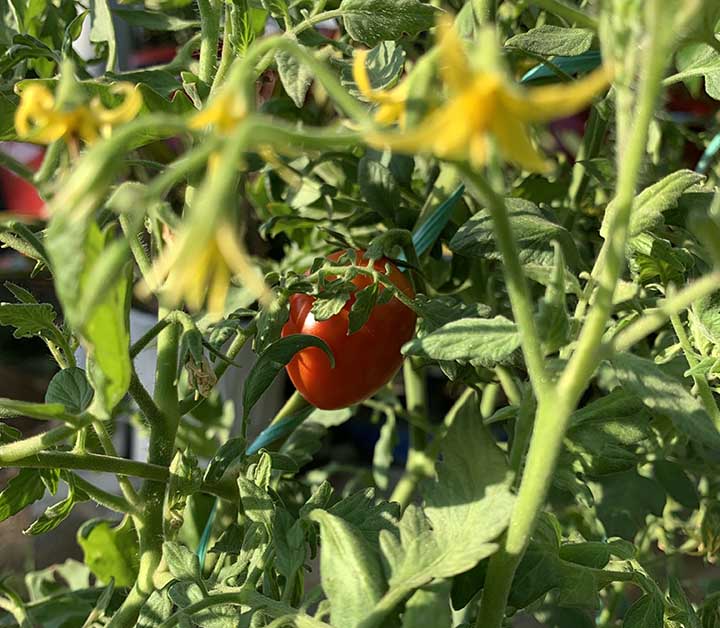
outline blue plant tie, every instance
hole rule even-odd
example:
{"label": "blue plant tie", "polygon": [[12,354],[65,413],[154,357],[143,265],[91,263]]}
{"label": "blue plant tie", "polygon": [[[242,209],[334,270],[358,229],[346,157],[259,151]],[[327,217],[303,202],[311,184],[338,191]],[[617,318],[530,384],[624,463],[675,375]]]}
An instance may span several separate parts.
{"label": "blue plant tie", "polygon": [[[567,74],[571,74],[588,72],[598,67],[602,64],[602,60],[600,52],[596,50],[590,50],[580,55],[569,57],[559,56],[552,58],[552,64]],[[541,63],[527,71],[520,80],[521,83],[531,83],[537,81],[549,79],[558,79],[558,75],[552,66],[545,63]]]}

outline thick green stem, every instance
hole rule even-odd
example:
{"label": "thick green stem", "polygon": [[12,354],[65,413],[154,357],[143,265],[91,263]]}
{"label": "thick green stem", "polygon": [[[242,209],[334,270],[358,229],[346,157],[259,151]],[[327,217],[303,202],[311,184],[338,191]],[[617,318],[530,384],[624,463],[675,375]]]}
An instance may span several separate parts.
{"label": "thick green stem", "polygon": [[11,466],[21,468],[25,467],[34,468],[56,468],[92,471],[163,481],[168,478],[168,470],[164,467],[118,457],[89,453],[77,453],[57,451],[42,451],[37,454],[13,461]]}
{"label": "thick green stem", "polygon": [[221,3],[217,0],[198,0],[198,4],[201,20],[201,39],[200,56],[198,74],[198,78],[205,83],[210,85],[214,74],[217,60],[219,34],[220,26]]}
{"label": "thick green stem", "polygon": [[0,466],[11,466],[15,461],[35,455],[45,449],[63,441],[71,436],[81,429],[89,425],[93,421],[93,417],[89,415],[85,415],[77,423],[71,426],[61,426],[22,440],[13,442],[0,446]]}
{"label": "thick green stem", "polygon": [[129,247],[132,254],[143,278],[147,282],[151,276],[151,262],[145,249],[140,239],[139,232],[133,228],[131,222],[126,215],[119,216],[119,222],[124,235],[127,239],[129,243]]}
{"label": "thick green stem", "polygon": [[461,169],[467,182],[484,203],[492,216],[495,238],[503,259],[503,268],[513,313],[520,335],[522,348],[531,383],[537,399],[541,399],[547,390],[550,383],[545,368],[545,360],[534,318],[532,301],[527,283],[519,258],[518,250],[506,207],[503,198],[492,189],[484,178],[463,165]]}
{"label": "thick green stem", "polygon": [[160,409],[149,394],[140,381],[136,373],[133,368],[129,389],[129,393],[145,417],[151,427],[155,425],[164,425],[168,422]]}
{"label": "thick green stem", "polygon": [[[613,295],[623,266],[629,221],[640,167],[645,153],[648,131],[660,89],[660,85],[669,50],[669,40],[662,35],[661,12],[657,1],[651,11],[650,40],[645,52],[637,107],[625,152],[619,155],[618,180],[613,221],[608,231],[608,246],[596,299],[582,330],[575,350],[554,391],[545,398],[540,398],[535,424],[516,504],[511,517],[504,546],[490,560],[481,605],[476,624],[476,628],[500,628],[515,571],[523,555],[539,513],[545,501],[570,416],[592,376],[600,359],[603,335],[612,310]],[[627,111],[618,111],[619,117],[627,117]]]}
{"label": "thick green stem", "polygon": [[[106,455],[117,458],[118,456],[110,435],[105,424],[102,420],[98,419],[92,423],[94,429],[99,439],[101,445]],[[136,507],[140,505],[140,498],[135,489],[127,477],[122,475],[117,478],[123,494],[130,504]]]}
{"label": "thick green stem", "polygon": [[[154,588],[153,578],[160,565],[162,558],[163,526],[163,509],[165,482],[146,478],[141,490],[142,511],[135,521],[140,542],[140,563],[138,577],[131,592],[109,624],[110,628],[123,628],[133,626],[142,605]],[[172,459],[176,434],[180,416],[176,385],[180,327],[176,324],[170,324],[158,334],[158,341],[154,404],[160,412],[151,426],[148,459],[149,464],[168,468]],[[158,314],[160,320],[167,318],[171,313],[161,307]]]}
{"label": "thick green stem", "polygon": [[393,490],[391,501],[398,502],[403,510],[407,507],[420,480],[427,475],[428,459],[425,450],[427,444],[425,431],[415,424],[419,421],[425,422],[427,413],[427,393],[425,376],[411,359],[406,359],[403,365],[403,371],[407,412],[412,417],[416,417],[418,421],[411,420],[409,426],[410,445],[407,457],[405,472]]}
{"label": "thick green stem", "polygon": [[497,0],[472,0],[472,9],[476,22],[481,25],[487,24],[491,24],[496,20]]}
{"label": "thick green stem", "polygon": [[[720,429],[720,411],[714,398],[713,393],[707,380],[704,375],[693,375],[693,380],[697,388],[698,394],[706,411],[711,418],[718,429]],[[670,321],[676,334],[690,368],[696,367],[699,363],[696,357],[692,346],[681,321],[678,314],[671,314]]]}
{"label": "thick green stem", "polygon": [[303,398],[299,392],[295,391],[273,418],[270,424],[272,425],[277,423],[289,416],[293,415],[308,406],[309,402]]}

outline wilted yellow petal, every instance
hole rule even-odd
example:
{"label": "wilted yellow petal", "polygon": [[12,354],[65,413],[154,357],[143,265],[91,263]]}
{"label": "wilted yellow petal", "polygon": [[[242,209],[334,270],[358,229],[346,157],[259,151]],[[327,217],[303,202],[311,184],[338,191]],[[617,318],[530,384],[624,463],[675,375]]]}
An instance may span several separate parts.
{"label": "wilted yellow petal", "polygon": [[366,67],[368,51],[364,50],[358,50],[354,52],[353,69],[353,77],[360,93],[369,101],[380,105],[375,114],[375,120],[381,124],[391,124],[398,121],[404,125],[408,89],[407,83],[403,83],[392,90],[381,90],[373,88]]}
{"label": "wilted yellow petal", "polygon": [[443,82],[455,91],[460,91],[466,88],[468,81],[473,76],[468,63],[468,59],[461,40],[449,17],[444,17],[438,21],[438,33],[439,49],[441,57],[440,71]]}
{"label": "wilted yellow petal", "polygon": [[123,101],[117,106],[110,109],[105,108],[98,97],[94,98],[90,104],[90,111],[101,126],[107,125],[112,126],[128,122],[136,117],[142,106],[142,96],[140,92],[136,87],[129,83],[119,83],[111,87],[111,93],[123,95]]}
{"label": "wilted yellow petal", "polygon": [[265,305],[269,304],[273,297],[272,292],[268,287],[263,278],[234,233],[235,229],[232,225],[227,224],[217,229],[216,238],[219,251],[231,270],[242,282],[245,287]]}
{"label": "wilted yellow petal", "polygon": [[532,88],[525,91],[507,89],[502,91],[502,99],[504,107],[509,114],[528,121],[546,121],[572,115],[585,108],[597,94],[608,86],[611,78],[611,73],[607,68],[602,67],[583,78],[569,83]]}
{"label": "wilted yellow petal", "polygon": [[63,117],[54,112],[55,100],[53,95],[48,88],[40,84],[31,84],[24,88],[20,95],[20,102],[15,114],[15,125],[18,136],[40,143],[49,143],[58,139],[66,133],[67,127]]}
{"label": "wilted yellow petal", "polygon": [[218,259],[213,272],[208,289],[207,306],[208,313],[214,318],[218,318],[222,317],[231,279],[230,271],[226,263],[222,259]]}
{"label": "wilted yellow petal", "polygon": [[367,99],[372,99],[373,90],[366,66],[368,54],[368,50],[361,50],[359,49],[354,52],[353,63],[353,77],[360,93]]}
{"label": "wilted yellow petal", "polygon": [[497,141],[500,152],[505,159],[516,163],[527,170],[535,172],[546,172],[551,168],[549,164],[534,147],[528,134],[528,130],[525,124],[512,116],[506,116],[501,119],[497,118],[492,122],[491,131]]}

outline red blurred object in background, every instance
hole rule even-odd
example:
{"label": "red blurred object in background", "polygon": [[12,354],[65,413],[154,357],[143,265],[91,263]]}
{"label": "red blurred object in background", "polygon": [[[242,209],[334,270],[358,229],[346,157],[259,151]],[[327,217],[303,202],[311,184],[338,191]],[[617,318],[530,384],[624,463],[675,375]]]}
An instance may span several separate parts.
{"label": "red blurred object in background", "polygon": [[[43,219],[47,218],[46,205],[34,186],[5,168],[0,168],[0,194],[2,198],[0,205],[5,211],[17,215]],[[40,167],[44,156],[44,148],[30,144],[11,142],[0,143],[0,151],[4,152],[23,164],[34,172]]]}

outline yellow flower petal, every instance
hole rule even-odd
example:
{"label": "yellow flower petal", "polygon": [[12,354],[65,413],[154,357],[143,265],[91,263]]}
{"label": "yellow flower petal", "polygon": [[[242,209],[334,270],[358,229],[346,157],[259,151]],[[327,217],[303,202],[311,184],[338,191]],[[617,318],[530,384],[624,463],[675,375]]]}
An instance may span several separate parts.
{"label": "yellow flower petal", "polygon": [[228,223],[219,228],[216,234],[216,240],[219,251],[233,273],[239,277],[245,287],[265,305],[269,304],[273,298],[272,292],[268,287],[263,278],[240,242],[235,235],[235,228]]}
{"label": "yellow flower petal", "polygon": [[222,317],[231,279],[231,273],[226,263],[222,259],[218,259],[215,266],[210,282],[207,299],[208,307],[208,313],[214,318],[218,318]]}
{"label": "yellow flower petal", "polygon": [[366,67],[368,54],[367,50],[356,50],[354,54],[353,67],[353,77],[360,93],[369,101],[380,105],[375,114],[375,120],[381,124],[391,124],[395,122],[404,120],[408,89],[407,83],[403,83],[392,90],[377,90],[373,88]]}
{"label": "yellow flower petal", "polygon": [[90,104],[90,111],[97,121],[101,126],[105,125],[114,126],[130,121],[136,117],[142,106],[143,101],[141,93],[136,87],[129,83],[119,83],[111,87],[111,93],[123,95],[124,97],[122,103],[117,106],[110,109],[105,108],[98,97],[94,98]]}
{"label": "yellow flower petal", "polygon": [[467,57],[461,40],[449,17],[445,17],[438,21],[438,37],[441,62],[439,68],[443,82],[455,91],[460,91],[467,86],[468,79],[472,76]]}
{"label": "yellow flower petal", "polygon": [[507,89],[503,91],[503,105],[509,113],[527,121],[547,121],[572,115],[585,108],[597,94],[609,85],[611,74],[608,68],[602,67],[583,78],[569,83],[532,88],[525,91]]}
{"label": "yellow flower petal", "polygon": [[485,135],[478,134],[473,137],[470,142],[469,155],[470,161],[473,166],[478,167],[482,166],[487,162],[488,152],[487,139]]}
{"label": "yellow flower petal", "polygon": [[511,116],[496,118],[491,125],[491,132],[497,141],[500,152],[505,159],[516,163],[527,170],[535,172],[546,172],[550,169],[550,165],[540,154],[533,145],[529,136],[527,127],[519,120]]}
{"label": "yellow flower petal", "polygon": [[214,97],[203,110],[193,115],[188,123],[191,128],[199,129],[214,125],[223,133],[230,133],[235,127],[248,113],[241,95],[233,93],[226,89]]}
{"label": "yellow flower petal", "polygon": [[372,100],[373,94],[373,90],[366,66],[368,54],[367,50],[358,49],[354,51],[353,64],[353,78],[361,94],[369,100]]}

